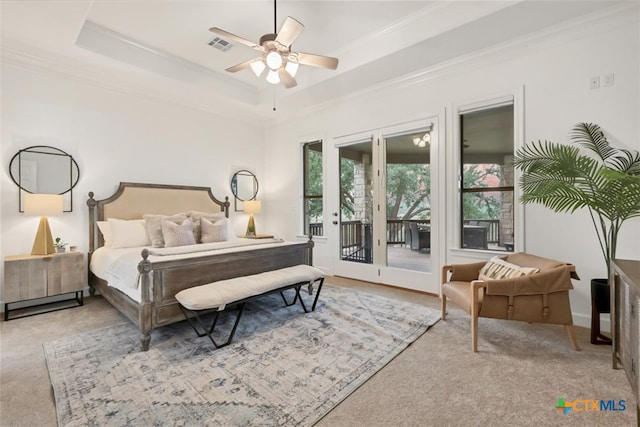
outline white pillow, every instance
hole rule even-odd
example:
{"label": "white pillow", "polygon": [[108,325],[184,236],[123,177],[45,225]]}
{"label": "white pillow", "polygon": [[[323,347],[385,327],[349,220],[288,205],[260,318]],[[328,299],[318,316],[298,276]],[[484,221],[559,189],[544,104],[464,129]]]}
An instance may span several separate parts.
{"label": "white pillow", "polygon": [[200,217],[201,239],[201,243],[208,243],[219,242],[228,240],[228,230],[227,219],[223,218],[213,222],[206,218],[205,216]]}
{"label": "white pillow", "polygon": [[96,221],[97,225],[103,237],[105,247],[110,247],[112,244],[112,235],[110,226],[108,222],[109,221]]}
{"label": "white pillow", "polygon": [[193,232],[193,220],[189,217],[180,224],[177,224],[169,219],[165,218],[161,220],[162,231],[164,242],[164,247],[172,247],[190,245],[196,244]]}
{"label": "white pillow", "polygon": [[539,272],[539,268],[523,267],[508,262],[497,256],[495,256],[488,261],[480,270],[478,279],[483,280],[494,280],[519,277]]}
{"label": "white pillow", "polygon": [[145,222],[143,219],[133,220],[124,220],[109,218],[108,223],[111,233],[111,243],[110,247],[115,248],[122,248],[148,246],[151,244],[146,229]]}

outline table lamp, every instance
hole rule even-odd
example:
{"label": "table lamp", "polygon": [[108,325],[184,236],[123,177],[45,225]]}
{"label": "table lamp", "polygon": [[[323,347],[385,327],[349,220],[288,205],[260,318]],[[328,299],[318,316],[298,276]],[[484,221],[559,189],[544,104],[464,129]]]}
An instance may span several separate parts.
{"label": "table lamp", "polygon": [[254,214],[260,213],[261,209],[261,202],[256,200],[250,200],[244,202],[244,212],[250,215],[246,232],[245,237],[254,237],[257,235],[255,225],[254,218]]}
{"label": "table lamp", "polygon": [[55,253],[54,243],[48,221],[47,216],[61,215],[63,212],[63,196],[55,194],[39,194],[25,193],[24,198],[24,211],[25,215],[37,216],[41,216],[37,233],[34,242],[31,255],[46,255]]}

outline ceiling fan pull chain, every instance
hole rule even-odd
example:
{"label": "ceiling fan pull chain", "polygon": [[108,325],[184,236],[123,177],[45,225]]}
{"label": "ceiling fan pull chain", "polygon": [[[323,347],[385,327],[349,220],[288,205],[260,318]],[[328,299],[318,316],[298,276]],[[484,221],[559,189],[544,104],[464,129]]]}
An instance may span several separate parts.
{"label": "ceiling fan pull chain", "polygon": [[273,110],[275,113],[276,109],[276,91],[274,87],[273,92]]}

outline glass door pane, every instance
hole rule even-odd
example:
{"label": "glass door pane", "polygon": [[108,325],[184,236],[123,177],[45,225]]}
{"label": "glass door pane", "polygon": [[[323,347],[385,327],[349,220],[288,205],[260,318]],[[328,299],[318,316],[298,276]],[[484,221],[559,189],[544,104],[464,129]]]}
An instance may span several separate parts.
{"label": "glass door pane", "polygon": [[340,260],[369,264],[373,263],[373,178],[372,141],[366,141],[339,148],[340,188]]}
{"label": "glass door pane", "polygon": [[413,132],[385,138],[386,231],[387,266],[422,272],[431,272],[431,185],[430,150],[431,134],[427,131]]}

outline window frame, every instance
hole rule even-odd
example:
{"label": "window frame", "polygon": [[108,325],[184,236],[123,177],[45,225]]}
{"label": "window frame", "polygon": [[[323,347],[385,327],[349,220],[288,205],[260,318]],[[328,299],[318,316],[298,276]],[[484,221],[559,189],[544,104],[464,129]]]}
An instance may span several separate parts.
{"label": "window frame", "polygon": [[[324,218],[324,192],[325,188],[324,183],[324,154],[323,139],[319,138],[315,138],[301,142],[302,164],[302,234],[307,235],[311,234],[315,237],[322,237],[325,235]],[[321,194],[310,194],[308,191],[309,176],[308,159],[309,146],[320,144],[322,157],[321,179],[323,183]],[[307,207],[310,200],[320,200],[322,208],[321,234],[314,234],[310,229],[310,224]]]}
{"label": "window frame", "polygon": [[491,187],[467,191],[467,193],[482,191],[492,192],[499,191],[513,191],[513,238],[511,250],[480,249],[464,248],[462,244],[463,232],[463,207],[462,203],[463,191],[463,170],[464,166],[462,160],[463,139],[461,125],[461,115],[472,112],[508,105],[513,105],[513,154],[524,144],[523,119],[523,87],[492,97],[488,97],[454,105],[452,109],[452,142],[451,146],[452,170],[452,182],[458,184],[450,189],[456,192],[455,201],[451,208],[455,210],[455,215],[452,215],[449,224],[450,235],[449,240],[449,247],[451,252],[466,256],[476,253],[485,253],[506,254],[514,252],[523,251],[525,247],[524,232],[524,207],[518,201],[521,193],[518,184],[521,175],[516,168],[513,172],[513,186]]}

